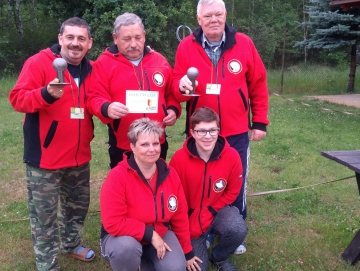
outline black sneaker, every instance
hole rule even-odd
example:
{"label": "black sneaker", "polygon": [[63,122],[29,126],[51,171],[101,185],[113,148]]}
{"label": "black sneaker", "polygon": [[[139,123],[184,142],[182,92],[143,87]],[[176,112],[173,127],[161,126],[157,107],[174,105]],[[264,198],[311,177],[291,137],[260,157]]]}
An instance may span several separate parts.
{"label": "black sneaker", "polygon": [[216,262],[212,260],[211,259],[211,263],[215,266],[217,271],[237,271],[237,268],[228,260],[217,262]]}

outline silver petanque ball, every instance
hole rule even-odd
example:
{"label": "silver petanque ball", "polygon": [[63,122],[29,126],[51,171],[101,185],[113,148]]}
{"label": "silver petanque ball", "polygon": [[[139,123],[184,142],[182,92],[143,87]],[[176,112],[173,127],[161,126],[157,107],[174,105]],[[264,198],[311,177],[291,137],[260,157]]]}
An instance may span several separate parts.
{"label": "silver petanque ball", "polygon": [[199,73],[198,69],[194,67],[190,67],[187,71],[187,75],[190,80],[193,79],[197,78]]}
{"label": "silver petanque ball", "polygon": [[67,62],[62,58],[56,58],[53,62],[53,68],[57,71],[63,71],[67,69]]}

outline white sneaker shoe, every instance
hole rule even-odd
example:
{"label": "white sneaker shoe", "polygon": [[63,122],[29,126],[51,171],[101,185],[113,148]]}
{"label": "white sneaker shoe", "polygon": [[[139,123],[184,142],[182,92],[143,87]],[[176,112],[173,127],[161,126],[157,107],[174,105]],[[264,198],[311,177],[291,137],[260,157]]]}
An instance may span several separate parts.
{"label": "white sneaker shoe", "polygon": [[206,246],[208,250],[211,245],[213,241],[214,236],[215,235],[211,233],[209,234],[208,235],[206,239]]}
{"label": "white sneaker shoe", "polygon": [[246,250],[245,242],[244,242],[235,250],[234,254],[239,255],[243,254],[247,251]]}
{"label": "white sneaker shoe", "polygon": [[211,244],[207,239],[206,241],[206,248],[209,249],[211,245]]}

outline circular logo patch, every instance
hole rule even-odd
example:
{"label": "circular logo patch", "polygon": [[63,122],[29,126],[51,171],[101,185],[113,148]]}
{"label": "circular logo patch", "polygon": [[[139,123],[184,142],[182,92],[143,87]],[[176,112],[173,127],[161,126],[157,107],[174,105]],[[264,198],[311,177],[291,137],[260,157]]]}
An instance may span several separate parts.
{"label": "circular logo patch", "polygon": [[177,210],[178,206],[178,204],[177,199],[175,195],[171,195],[168,200],[168,207],[169,211],[174,212]]}
{"label": "circular logo patch", "polygon": [[236,74],[240,73],[242,70],[242,66],[241,62],[235,59],[234,59],[230,61],[228,65],[228,68],[231,73]]}
{"label": "circular logo patch", "polygon": [[162,87],[164,84],[165,79],[164,78],[163,74],[160,72],[155,72],[153,75],[152,80],[153,78],[153,81],[157,86]]}
{"label": "circular logo patch", "polygon": [[216,181],[213,186],[213,190],[218,193],[218,192],[222,192],[225,188],[227,183],[224,179],[220,179]]}

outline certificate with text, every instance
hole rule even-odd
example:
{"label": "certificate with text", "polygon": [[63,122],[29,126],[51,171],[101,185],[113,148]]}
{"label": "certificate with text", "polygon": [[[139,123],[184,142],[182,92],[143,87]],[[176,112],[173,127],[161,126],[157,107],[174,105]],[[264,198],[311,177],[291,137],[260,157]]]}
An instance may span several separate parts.
{"label": "certificate with text", "polygon": [[129,113],[158,113],[158,104],[159,92],[157,91],[148,91],[130,90],[126,90],[126,105],[129,109]]}

